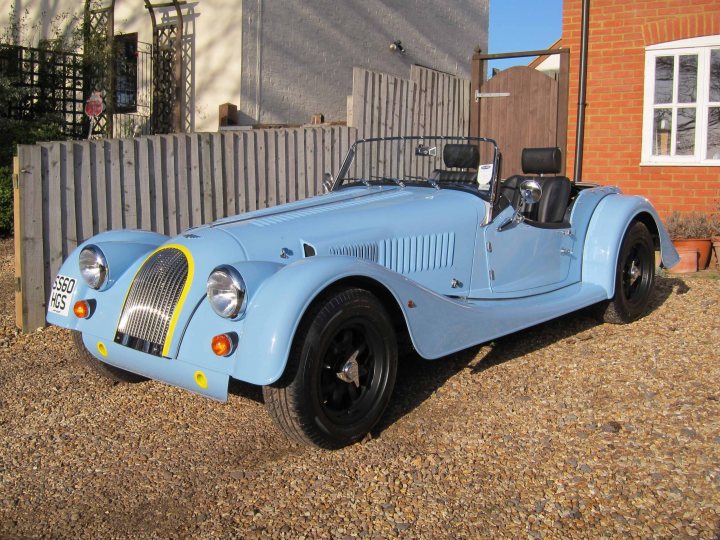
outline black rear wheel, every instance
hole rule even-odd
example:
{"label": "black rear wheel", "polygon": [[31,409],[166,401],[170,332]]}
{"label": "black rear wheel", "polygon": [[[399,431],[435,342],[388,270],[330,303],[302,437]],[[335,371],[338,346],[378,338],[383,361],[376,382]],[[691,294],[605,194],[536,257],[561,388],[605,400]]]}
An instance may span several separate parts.
{"label": "black rear wheel", "polygon": [[620,324],[632,322],[640,317],[646,310],[654,287],[655,269],[655,252],[652,238],[646,226],[640,222],[634,222],[626,233],[621,246],[616,270],[615,285],[615,294],[613,299],[600,305],[600,314],[605,322]]}
{"label": "black rear wheel", "polygon": [[296,336],[284,374],[279,381],[263,388],[264,399],[271,416],[283,432],[296,441],[324,448],[339,448],[361,440],[379,420],[388,404],[395,380],[397,365],[397,344],[391,319],[378,299],[367,290],[346,288],[335,290],[315,303],[303,320]]}

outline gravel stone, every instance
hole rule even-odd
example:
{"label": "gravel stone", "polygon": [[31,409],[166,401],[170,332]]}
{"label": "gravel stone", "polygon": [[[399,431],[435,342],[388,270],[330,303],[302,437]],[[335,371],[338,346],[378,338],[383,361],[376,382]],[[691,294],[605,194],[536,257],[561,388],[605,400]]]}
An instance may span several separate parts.
{"label": "gravel stone", "polygon": [[372,538],[717,538],[720,528],[720,403],[707,397],[719,395],[720,281],[704,277],[659,275],[650,313],[632,325],[601,325],[582,311],[430,363],[411,356],[401,361],[394,395],[384,419],[366,442],[334,452],[317,451],[290,443],[277,432],[264,410],[257,387],[234,383],[227,403],[220,403],[153,381],[133,385],[111,384],[76,363],[69,332],[51,327],[22,336],[15,328],[12,240],[1,240],[0,249],[0,397],[0,538],[285,538],[289,539]]}
{"label": "gravel stone", "polygon": [[622,428],[622,424],[616,421],[611,421],[606,423],[601,426],[601,430],[608,433],[619,433]]}

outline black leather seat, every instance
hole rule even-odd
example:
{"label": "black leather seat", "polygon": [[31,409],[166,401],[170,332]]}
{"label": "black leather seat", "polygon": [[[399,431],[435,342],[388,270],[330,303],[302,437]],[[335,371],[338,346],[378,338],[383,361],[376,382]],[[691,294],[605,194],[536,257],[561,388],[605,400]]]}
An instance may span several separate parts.
{"label": "black leather seat", "polygon": [[468,144],[445,144],[443,151],[443,160],[445,167],[463,169],[475,169],[475,171],[452,171],[437,169],[431,173],[430,178],[439,183],[445,182],[450,183],[464,183],[477,184],[477,170],[480,160],[480,154],[477,146]]}
{"label": "black leather seat", "polygon": [[521,200],[520,189],[522,182],[528,179],[534,179],[539,183],[542,189],[542,196],[539,202],[523,208],[523,213],[528,220],[535,221],[541,224],[562,224],[569,204],[572,188],[572,184],[566,176],[541,176],[545,174],[557,174],[561,169],[561,153],[559,148],[525,148],[522,153],[522,167],[525,174],[512,176],[501,183],[500,192],[514,208],[518,208]]}
{"label": "black leather seat", "polygon": [[537,213],[537,221],[543,223],[560,223],[564,221],[566,211],[569,203],[572,187],[572,185],[568,178],[561,176],[553,176],[551,177],[540,177],[538,180],[542,188],[543,194],[538,204]]}

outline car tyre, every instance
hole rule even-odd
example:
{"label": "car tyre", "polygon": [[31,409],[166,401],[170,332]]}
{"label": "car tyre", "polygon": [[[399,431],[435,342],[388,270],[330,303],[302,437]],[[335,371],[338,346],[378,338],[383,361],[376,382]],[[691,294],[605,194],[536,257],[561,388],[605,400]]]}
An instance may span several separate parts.
{"label": "car tyre", "polygon": [[78,356],[79,361],[90,368],[95,372],[115,383],[136,383],[148,380],[142,376],[105,363],[99,360],[92,355],[85,346],[82,339],[82,334],[78,331],[72,331],[72,337]]}
{"label": "car tyre", "polygon": [[615,294],[612,300],[599,304],[599,314],[604,322],[619,324],[629,323],[639,318],[646,311],[654,287],[655,271],[655,250],[652,238],[646,226],[640,222],[634,222],[629,228],[626,233],[621,246],[615,276]]}
{"label": "car tyre", "polygon": [[276,425],[292,440],[326,449],[340,448],[362,440],[378,422],[387,407],[395,381],[397,369],[397,342],[392,320],[379,300],[371,292],[356,288],[333,289],[313,304],[302,321],[296,334],[286,368],[281,378],[273,384],[263,387],[263,395],[266,406]]}

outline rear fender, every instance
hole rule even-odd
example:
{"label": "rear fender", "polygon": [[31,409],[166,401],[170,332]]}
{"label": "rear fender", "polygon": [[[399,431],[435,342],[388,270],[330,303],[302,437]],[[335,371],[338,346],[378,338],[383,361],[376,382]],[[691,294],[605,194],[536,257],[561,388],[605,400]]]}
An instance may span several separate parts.
{"label": "rear fender", "polygon": [[620,249],[625,233],[634,221],[639,220],[646,224],[652,235],[657,238],[663,265],[667,269],[678,263],[679,257],[665,228],[657,213],[648,200],[642,197],[615,194],[604,197],[597,205],[589,224],[583,251],[582,276],[583,283],[598,284],[606,290],[608,300],[615,295],[615,277]]}

